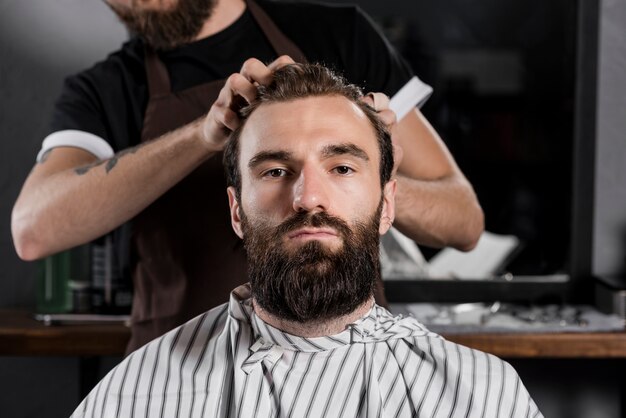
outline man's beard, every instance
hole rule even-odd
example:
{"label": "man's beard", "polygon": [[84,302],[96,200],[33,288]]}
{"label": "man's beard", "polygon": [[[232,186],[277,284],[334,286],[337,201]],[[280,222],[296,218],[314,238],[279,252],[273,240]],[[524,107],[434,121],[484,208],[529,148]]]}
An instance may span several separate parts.
{"label": "man's beard", "polygon": [[205,22],[211,15],[217,0],[179,0],[170,10],[137,10],[115,4],[107,3],[126,26],[131,33],[141,36],[147,44],[158,50],[164,50],[171,49],[194,40],[202,28]]}
{"label": "man's beard", "polygon": [[[311,215],[300,211],[277,227],[271,227],[263,224],[252,226],[243,213],[242,226],[244,233],[244,244],[247,251],[252,295],[258,305],[267,312],[281,319],[301,323],[314,323],[337,318],[352,312],[372,297],[376,281],[380,274],[379,245],[379,221],[382,205],[379,206],[375,214],[365,223],[357,223],[351,228],[342,220],[322,212]],[[335,229],[343,240],[342,247],[337,250],[331,250],[318,241],[310,241],[296,249],[289,250],[284,248],[283,241],[286,233],[306,226],[315,227],[327,226]]]}

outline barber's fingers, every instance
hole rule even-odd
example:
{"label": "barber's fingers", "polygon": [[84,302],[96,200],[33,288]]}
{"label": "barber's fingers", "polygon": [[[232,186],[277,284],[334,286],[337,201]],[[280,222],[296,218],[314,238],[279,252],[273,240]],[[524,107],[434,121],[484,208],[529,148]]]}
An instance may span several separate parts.
{"label": "barber's fingers", "polygon": [[241,121],[236,111],[225,105],[218,105],[216,101],[204,119],[201,127],[203,140],[210,150],[217,152],[222,150],[231,133],[241,125]]}
{"label": "barber's fingers", "polygon": [[245,103],[240,103],[239,97],[242,98],[249,103],[255,99],[257,94],[257,90],[256,86],[240,73],[235,73],[228,77],[224,86],[221,90],[214,104],[218,106],[225,106],[238,111],[238,105],[245,105]]}
{"label": "barber's fingers", "polygon": [[251,58],[245,61],[241,68],[240,73],[252,83],[267,85],[271,83],[273,76],[273,72],[286,65],[293,64],[295,63],[293,59],[286,55],[283,55],[267,65],[255,58]]}
{"label": "barber's fingers", "polygon": [[397,121],[395,112],[394,112],[390,109],[386,109],[377,112],[378,116],[385,125],[386,125],[389,130],[393,130]]}
{"label": "barber's fingers", "polygon": [[253,101],[257,95],[257,87],[259,84],[264,85],[270,84],[273,78],[273,72],[282,67],[289,64],[295,63],[288,55],[283,55],[278,58],[268,65],[255,58],[250,58],[245,61],[238,73],[233,74],[227,79],[225,87],[220,94],[222,101],[218,98],[218,103],[227,102],[232,101],[234,97],[239,95],[249,103]]}
{"label": "barber's fingers", "polygon": [[202,126],[202,132],[204,140],[211,150],[218,151],[222,149],[231,133],[240,126],[241,122],[238,112],[242,107],[254,100],[257,94],[257,87],[240,73],[235,73],[228,77],[216,100],[211,107],[206,117]]}
{"label": "barber's fingers", "polygon": [[241,120],[236,112],[226,107],[217,107],[213,109],[207,121],[208,127],[213,135],[218,134],[216,138],[212,138],[215,140],[221,139],[222,134],[229,134],[240,126]]}
{"label": "barber's fingers", "polygon": [[397,121],[395,113],[389,108],[390,102],[390,98],[383,93],[378,92],[374,93],[371,92],[363,96],[362,101],[367,104],[376,111],[378,115],[381,120],[387,127],[390,131],[394,127]]}
{"label": "barber's fingers", "polygon": [[361,99],[376,111],[379,118],[386,126],[391,133],[394,159],[394,165],[392,175],[395,176],[403,158],[404,151],[397,140],[395,133],[395,128],[397,120],[396,115],[390,108],[390,101],[389,97],[382,93],[368,93]]}
{"label": "barber's fingers", "polygon": [[238,128],[241,124],[238,112],[243,107],[255,100],[258,93],[257,86],[271,83],[274,71],[286,65],[295,63],[292,59],[286,55],[280,57],[268,65],[263,64],[260,60],[253,58],[246,60],[242,66],[240,72],[229,76],[206,117],[202,126],[204,139],[211,149],[218,150],[222,149],[231,132]]}
{"label": "barber's fingers", "polygon": [[394,137],[392,136],[393,155],[394,159],[394,164],[392,172],[392,177],[394,177],[395,176],[403,158],[403,153],[404,153],[403,149],[397,140],[393,139]]}
{"label": "barber's fingers", "polygon": [[295,62],[290,56],[286,55],[282,55],[268,65],[268,67],[272,72],[287,65],[294,64],[295,64]]}
{"label": "barber's fingers", "polygon": [[379,112],[379,111],[389,109],[390,100],[386,94],[378,92],[369,92],[361,99],[376,111]]}
{"label": "barber's fingers", "polygon": [[269,84],[272,80],[272,70],[262,62],[255,58],[250,58],[245,61],[241,68],[239,73],[244,77],[250,82],[265,85]]}
{"label": "barber's fingers", "polygon": [[267,66],[259,60],[255,58],[250,58],[245,61],[239,73],[232,74],[227,80],[225,85],[220,94],[215,104],[229,106],[232,110],[237,111],[242,107],[250,103],[256,98],[258,93],[257,85],[268,85],[272,81],[274,71],[283,66],[295,63],[289,56],[283,55],[268,65]]}

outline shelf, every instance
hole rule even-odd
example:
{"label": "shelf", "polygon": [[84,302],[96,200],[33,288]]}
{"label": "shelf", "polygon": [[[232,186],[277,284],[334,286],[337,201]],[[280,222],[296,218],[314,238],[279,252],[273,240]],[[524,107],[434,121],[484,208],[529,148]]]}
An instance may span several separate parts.
{"label": "shelf", "polygon": [[543,334],[482,334],[444,335],[446,339],[457,343],[496,355],[503,358],[582,358],[591,359],[626,358],[626,332],[616,333],[611,333],[583,333]]}
{"label": "shelf", "polygon": [[56,325],[46,326],[41,322],[35,320],[32,313],[20,310],[0,310],[0,355],[7,356],[112,356],[123,355],[127,343],[130,337],[130,329],[122,324],[68,325]]}

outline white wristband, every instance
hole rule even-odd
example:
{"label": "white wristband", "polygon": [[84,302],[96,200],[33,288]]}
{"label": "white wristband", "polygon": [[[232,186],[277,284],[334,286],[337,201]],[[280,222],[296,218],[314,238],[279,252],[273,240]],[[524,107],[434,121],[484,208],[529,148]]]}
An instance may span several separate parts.
{"label": "white wristband", "polygon": [[433,91],[432,87],[424,83],[418,78],[415,76],[410,80],[391,98],[389,108],[395,112],[397,120],[399,121],[416,106],[421,107],[431,95]]}
{"label": "white wristband", "polygon": [[66,146],[79,148],[89,152],[99,159],[106,159],[111,157],[115,154],[113,148],[105,140],[98,136],[84,131],[74,130],[61,130],[53,133],[47,136],[42,143],[42,147],[37,156],[37,162],[40,162],[44,154],[53,148]]}

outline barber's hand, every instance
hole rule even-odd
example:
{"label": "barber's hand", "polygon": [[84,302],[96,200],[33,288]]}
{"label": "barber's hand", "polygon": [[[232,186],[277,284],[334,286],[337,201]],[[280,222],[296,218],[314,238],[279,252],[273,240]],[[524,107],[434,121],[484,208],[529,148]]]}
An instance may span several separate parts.
{"label": "barber's hand", "polygon": [[395,138],[394,132],[397,120],[396,115],[389,107],[390,101],[389,97],[382,93],[368,93],[361,99],[377,112],[378,116],[385,125],[391,134],[394,154],[394,165],[392,173],[394,177],[403,157],[403,149]]}
{"label": "barber's hand", "polygon": [[273,72],[277,69],[295,62],[288,56],[281,56],[267,66],[257,59],[253,58],[246,60],[240,71],[229,76],[225,84],[208,113],[203,123],[202,128],[203,139],[211,150],[216,152],[222,150],[231,133],[240,126],[241,122],[237,112],[256,98],[258,85],[267,85],[272,82]]}

